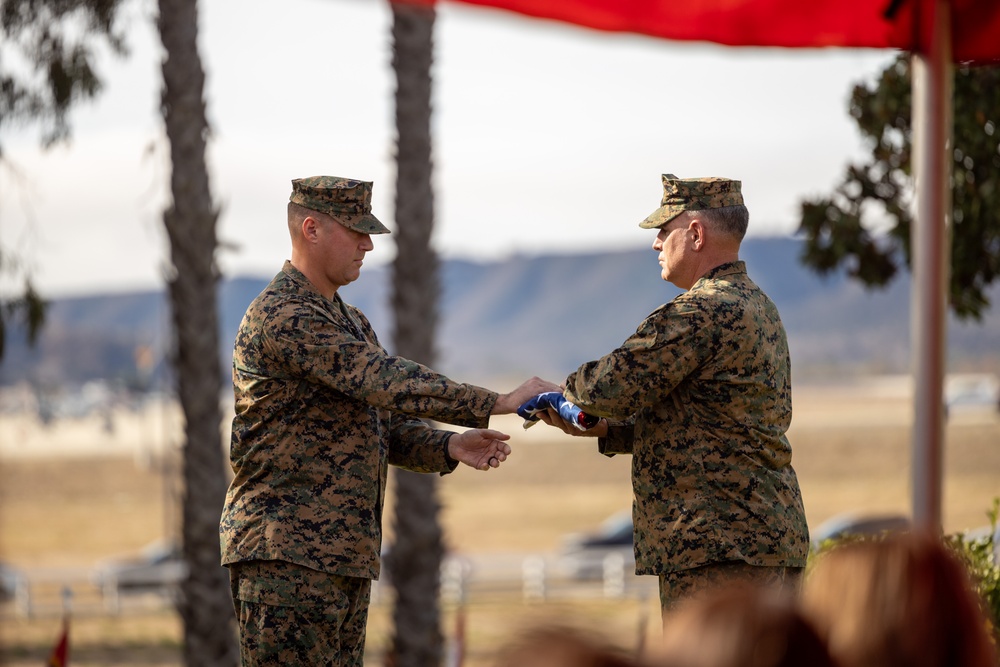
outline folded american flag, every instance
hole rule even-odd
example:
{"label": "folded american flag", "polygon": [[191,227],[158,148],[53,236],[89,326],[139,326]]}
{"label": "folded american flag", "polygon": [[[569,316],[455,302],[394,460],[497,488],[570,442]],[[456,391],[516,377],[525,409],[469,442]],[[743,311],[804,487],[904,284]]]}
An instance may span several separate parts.
{"label": "folded american flag", "polygon": [[567,399],[559,392],[544,392],[525,402],[517,410],[517,414],[526,420],[522,426],[526,429],[539,421],[538,413],[543,412],[550,408],[556,409],[562,419],[572,424],[580,430],[587,430],[596,426],[600,418],[585,413],[578,407]]}

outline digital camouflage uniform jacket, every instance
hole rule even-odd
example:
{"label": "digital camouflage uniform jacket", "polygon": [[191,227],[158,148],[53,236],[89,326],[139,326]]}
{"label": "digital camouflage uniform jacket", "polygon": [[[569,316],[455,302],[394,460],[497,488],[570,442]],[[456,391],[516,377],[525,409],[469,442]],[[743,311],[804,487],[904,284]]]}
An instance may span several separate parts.
{"label": "digital camouflage uniform jacket", "polygon": [[248,308],[236,338],[233,361],[235,405],[230,457],[235,476],[228,491],[220,527],[223,565],[252,560],[283,560],[337,575],[377,579],[380,566],[381,522],[388,463],[421,472],[448,472],[456,465],[446,455],[446,442],[453,432],[433,429],[415,416],[473,427],[485,427],[498,394],[479,387],[457,383],[421,365],[385,352],[363,313],[336,296],[330,301],[317,292],[304,275],[288,263]]}
{"label": "digital camouflage uniform jacket", "polygon": [[808,533],[798,482],[791,464],[791,449],[785,434],[791,419],[790,366],[787,338],[774,303],[748,278],[743,261],[717,266],[687,291],[653,312],[619,348],[598,360],[584,364],[566,380],[566,397],[587,412],[611,419],[608,436],[598,442],[602,454],[632,453],[636,573],[661,574],[735,559],[760,566],[805,566],[808,549]]}

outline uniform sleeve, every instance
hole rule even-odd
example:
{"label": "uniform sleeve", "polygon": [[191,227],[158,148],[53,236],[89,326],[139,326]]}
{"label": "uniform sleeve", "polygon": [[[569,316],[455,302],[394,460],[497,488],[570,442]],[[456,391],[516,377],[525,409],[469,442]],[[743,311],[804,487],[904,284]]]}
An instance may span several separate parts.
{"label": "uniform sleeve", "polygon": [[431,427],[421,420],[394,413],[391,418],[391,430],[389,440],[388,463],[392,465],[416,472],[427,473],[435,472],[446,473],[453,471],[457,466],[457,462],[447,456],[447,442],[454,432]]}
{"label": "uniform sleeve", "polygon": [[683,300],[679,297],[651,314],[621,346],[602,358],[584,364],[566,379],[564,396],[588,413],[612,419],[625,420],[643,408],[659,403],[687,376],[700,366],[712,353],[707,316],[695,301]]}
{"label": "uniform sleeve", "polygon": [[265,359],[282,373],[324,386],[367,404],[413,416],[472,427],[486,427],[497,396],[495,392],[473,385],[458,383],[416,362],[389,354],[379,344],[362,340],[318,306],[309,302],[288,301],[281,310],[268,318],[264,344]]}
{"label": "uniform sleeve", "polygon": [[600,453],[610,457],[619,454],[633,454],[634,432],[634,419],[630,418],[623,422],[608,421],[608,432],[607,436],[599,438],[598,443],[598,448]]}

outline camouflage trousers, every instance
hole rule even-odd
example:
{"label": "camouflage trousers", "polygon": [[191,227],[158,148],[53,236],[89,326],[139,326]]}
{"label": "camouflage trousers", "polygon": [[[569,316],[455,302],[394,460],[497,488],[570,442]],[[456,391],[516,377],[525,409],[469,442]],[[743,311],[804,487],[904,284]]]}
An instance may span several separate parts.
{"label": "camouflage trousers", "polygon": [[737,584],[747,584],[768,587],[777,587],[793,592],[797,591],[802,579],[804,567],[756,566],[740,561],[728,561],[659,575],[659,591],[662,614],[665,616],[683,599],[696,596],[703,592]]}
{"label": "camouflage trousers", "polygon": [[369,579],[332,575],[282,561],[252,561],[230,565],[231,586],[239,629],[242,667],[288,667],[299,665],[313,667],[362,667],[371,584]]}

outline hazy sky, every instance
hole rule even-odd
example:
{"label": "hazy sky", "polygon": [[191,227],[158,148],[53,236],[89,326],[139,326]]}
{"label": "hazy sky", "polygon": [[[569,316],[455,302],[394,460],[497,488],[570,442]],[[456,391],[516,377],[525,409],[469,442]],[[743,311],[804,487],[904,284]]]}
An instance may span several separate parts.
{"label": "hazy sky", "polygon": [[[524,254],[646,247],[653,235],[636,224],[659,205],[661,172],[687,177],[715,175],[742,179],[753,234],[793,234],[800,199],[831,190],[849,160],[863,154],[864,145],[845,109],[852,85],[875,76],[894,56],[889,51],[742,49],[605,33],[445,1],[438,9],[434,79],[435,244],[441,255],[488,259]],[[393,229],[394,80],[391,67],[390,12],[387,2],[372,0],[201,0],[200,50],[208,76],[207,101],[213,136],[209,154],[213,194],[221,207],[219,263],[226,274],[272,275],[289,253],[284,213],[292,178],[325,174],[373,180],[375,213]],[[160,217],[168,189],[166,150],[158,111],[161,48],[154,30],[152,0],[134,0],[128,7],[131,58],[103,60],[106,89],[100,100],[73,113],[73,143],[42,152],[37,129],[7,130],[1,138],[9,165],[0,167],[0,244],[26,261],[39,288],[48,296],[151,287],[161,284],[168,251]],[[390,261],[397,251],[391,238],[379,237],[369,265]],[[11,289],[10,277],[0,277],[0,289]]]}

